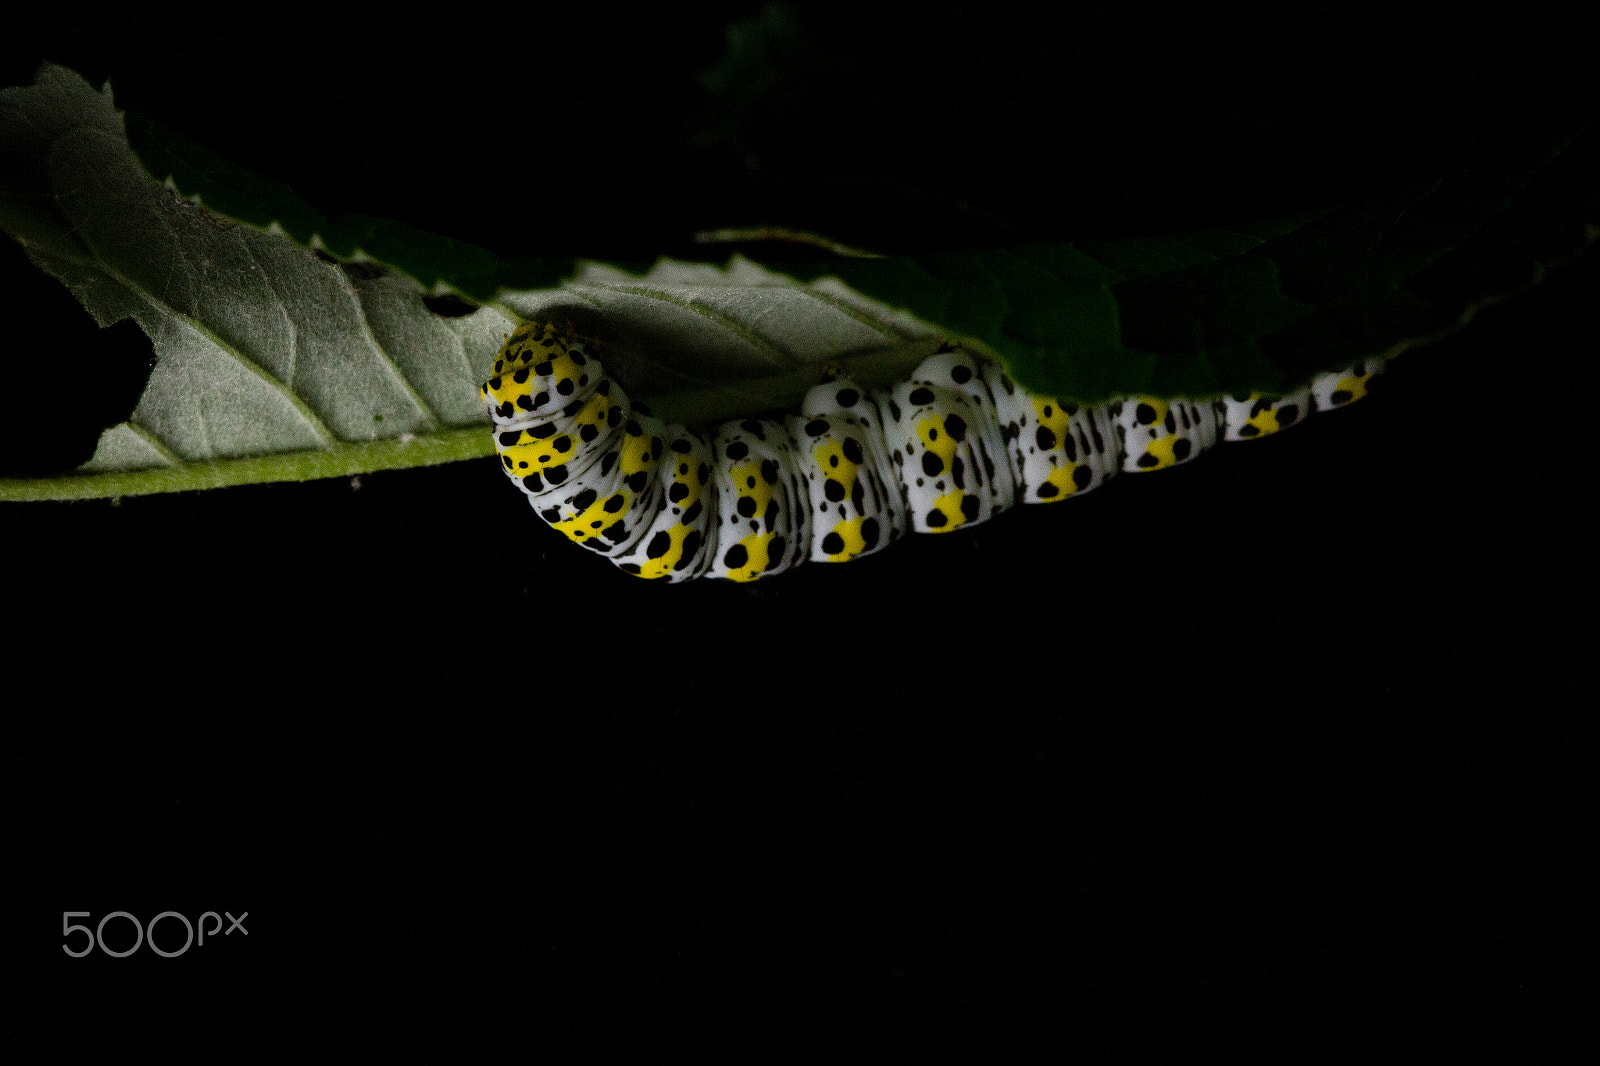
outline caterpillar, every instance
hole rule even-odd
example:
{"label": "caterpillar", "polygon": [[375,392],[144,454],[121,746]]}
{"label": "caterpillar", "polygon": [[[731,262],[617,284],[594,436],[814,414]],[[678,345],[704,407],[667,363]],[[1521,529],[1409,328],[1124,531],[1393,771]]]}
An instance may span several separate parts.
{"label": "caterpillar", "polygon": [[546,523],[635,576],[677,582],[705,576],[743,582],[782,573],[808,562],[844,562],[880,551],[909,532],[942,533],[976,525],[1015,505],[1053,502],[1081,496],[1118,474],[1162,469],[1191,461],[1218,442],[1261,438],[1297,423],[1308,413],[1343,406],[1364,396],[1385,364],[1378,358],[1316,377],[1309,386],[1273,400],[1253,394],[1210,401],[1129,397],[1098,405],[1065,404],[1026,392],[994,364],[960,347],[945,343],[893,389],[870,391],[831,371],[786,419],[735,419],[704,432],[658,419],[603,372],[594,341],[544,319],[523,323],[507,338],[480,393],[491,417],[501,466]]}

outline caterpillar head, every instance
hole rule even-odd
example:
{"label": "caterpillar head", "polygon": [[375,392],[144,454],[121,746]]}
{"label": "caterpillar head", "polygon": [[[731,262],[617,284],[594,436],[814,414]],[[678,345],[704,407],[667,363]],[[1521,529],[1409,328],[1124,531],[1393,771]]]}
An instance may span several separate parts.
{"label": "caterpillar head", "polygon": [[492,375],[480,391],[492,419],[501,426],[520,425],[534,419],[547,417],[590,392],[601,380],[600,364],[592,359],[589,343],[573,335],[571,324],[559,328],[549,321],[533,320],[518,327],[508,338],[493,362]]}

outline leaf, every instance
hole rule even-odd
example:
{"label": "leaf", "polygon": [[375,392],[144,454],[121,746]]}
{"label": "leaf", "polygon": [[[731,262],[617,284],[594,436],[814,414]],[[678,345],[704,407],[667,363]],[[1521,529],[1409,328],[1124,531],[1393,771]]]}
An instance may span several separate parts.
{"label": "leaf", "polygon": [[[857,294],[977,343],[1031,390],[1087,403],[1137,393],[1198,396],[1293,391],[1317,373],[1400,352],[1464,325],[1482,306],[1537,282],[1549,267],[1583,252],[1600,220],[1600,137],[1592,126],[1586,134],[1502,145],[1502,156],[1487,163],[1405,183],[1356,201],[1252,223],[1136,239],[1038,243],[919,255],[771,264],[797,281],[840,278]],[[728,57],[704,76],[719,116],[736,125],[748,101],[766,94],[800,96],[835,65],[806,60],[802,29],[781,4],[731,28]],[[460,279],[432,262],[414,273],[426,284],[444,283],[475,293],[519,286],[509,266],[497,273],[488,252],[472,258],[485,270]],[[274,220],[272,202],[252,205],[247,217],[261,225]],[[221,165],[189,172],[202,196],[211,199],[206,173],[221,172]],[[387,261],[426,262],[427,250],[419,246]],[[960,244],[957,224],[940,231]],[[174,154],[199,156],[204,149],[188,148]]]}
{"label": "leaf", "polygon": [[[397,294],[386,276],[360,281],[276,235],[216,219],[152,181],[129,152],[108,94],[96,94],[71,72],[46,67],[34,89],[5,91],[1,142],[31,148],[32,170],[8,174],[3,221],[38,264],[65,283],[103,326],[132,317],[154,342],[158,362],[132,419],[107,433],[81,476],[38,482],[6,482],[8,497],[104,495],[333,474],[483,454],[482,434],[448,431],[482,422],[473,379],[509,325],[490,310],[453,322],[427,314],[414,282]],[[91,366],[84,389],[98,378]]]}
{"label": "leaf", "polygon": [[193,191],[194,198],[222,216],[262,228],[278,228],[302,247],[325,250],[341,260],[372,260],[412,276],[431,292],[448,287],[480,303],[491,299],[499,288],[526,289],[551,286],[573,271],[571,258],[504,257],[476,246],[393,221],[357,214],[324,212],[312,207],[286,186],[252,174],[132,107],[126,113],[128,137],[146,171],[178,188]]}
{"label": "leaf", "polygon": [[1030,390],[1090,404],[1121,395],[1210,397],[1258,392],[1281,396],[1316,375],[1375,357],[1388,358],[1464,326],[1483,307],[1539,282],[1549,268],[1583,253],[1600,235],[1600,127],[1433,181],[1412,183],[1348,206],[1228,229],[1134,240],[1047,244],[895,259],[850,260],[820,268],[790,267],[787,272],[803,279],[827,273],[878,301],[902,308],[987,348]]}
{"label": "leaf", "polygon": [[422,287],[410,278],[360,266],[342,268],[299,248],[282,235],[222,221],[151,180],[126,149],[108,93],[97,94],[69,71],[46,67],[33,90],[6,90],[0,143],[24,145],[41,164],[8,187],[3,220],[37,264],[65,283],[103,326],[132,317],[153,340],[158,361],[132,419],[106,432],[92,460],[68,478],[0,481],[0,494],[10,499],[103,496],[343,474],[490,454],[492,448],[477,388],[516,314],[560,313],[603,317],[615,342],[615,370],[637,396],[653,398],[668,417],[730,416],[789,399],[817,379],[819,360],[842,358],[869,379],[890,380],[928,349],[933,330],[892,313],[860,307],[821,284],[806,290],[740,260],[726,269],[663,263],[642,281],[597,266],[571,289],[505,293],[498,304],[458,318],[431,314]]}
{"label": "leaf", "polygon": [[[873,385],[897,379],[946,332],[990,350],[1031,390],[1087,402],[1130,393],[1201,396],[1298,388],[1314,373],[1405,348],[1461,322],[1501,291],[1537,280],[1545,265],[1593,240],[1594,136],[1443,180],[1412,184],[1350,207],[1165,238],[1048,244],[925,255],[788,264],[779,273],[737,256],[725,267],[663,260],[646,272],[588,263],[563,288],[501,292],[489,306],[459,318],[433,315],[416,280],[363,265],[370,241],[399,235],[390,259],[408,262],[430,289],[501,286],[530,263],[474,254],[432,261],[416,233],[319,215],[285,190],[259,185],[239,201],[271,230],[234,225],[152,181],[129,151],[111,101],[62,68],[44,67],[35,88],[5,91],[0,146],[23,163],[8,178],[1,222],[27,246],[34,261],[65,282],[103,325],[132,316],[155,342],[159,362],[132,420],[109,431],[83,473],[47,482],[6,481],[0,492],[15,496],[102,495],[350,473],[489,453],[475,388],[515,318],[556,313],[608,338],[608,364],[630,394],[675,419],[698,423],[792,404],[832,361]],[[250,187],[247,179],[201,150],[169,141],[167,158],[201,185],[207,202]],[[358,261],[343,268],[307,253],[278,229]],[[1485,254],[1476,241],[1514,269],[1490,275],[1472,268]],[[1529,188],[1564,181],[1564,197],[1527,196]],[[472,264],[463,279],[450,276],[451,262]]]}

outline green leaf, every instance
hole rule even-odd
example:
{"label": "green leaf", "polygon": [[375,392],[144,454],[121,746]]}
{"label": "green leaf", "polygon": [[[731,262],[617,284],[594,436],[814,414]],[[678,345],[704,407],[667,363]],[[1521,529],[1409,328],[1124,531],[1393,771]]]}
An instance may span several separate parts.
{"label": "green leaf", "polygon": [[573,271],[571,258],[503,257],[486,249],[397,222],[358,214],[324,212],[312,207],[286,186],[252,174],[134,108],[125,111],[128,142],[145,169],[219,215],[264,229],[277,228],[302,247],[323,250],[344,261],[373,261],[410,275],[431,292],[448,288],[480,303],[491,299],[499,288],[528,289],[553,285]]}
{"label": "green leaf", "polygon": [[1594,130],[1434,181],[1397,188],[1350,206],[1235,228],[1134,240],[1047,244],[896,259],[856,259],[820,267],[786,268],[796,278],[833,274],[858,292],[939,325],[991,351],[1029,390],[1089,404],[1132,393],[1196,398],[1259,392],[1276,396],[1302,386],[1314,375],[1376,357],[1388,358],[1465,325],[1479,309],[1540,281],[1550,267],[1580,254],[1600,235],[1600,131]]}
{"label": "green leaf", "polygon": [[[960,252],[787,264],[779,272],[737,255],[724,266],[661,259],[653,268],[506,259],[398,226],[319,214],[283,187],[261,182],[144,121],[167,185],[154,181],[130,150],[110,98],[60,67],[43,67],[35,87],[0,93],[0,151],[6,160],[0,222],[105,325],[131,316],[154,341],[158,363],[132,419],[106,432],[93,459],[70,477],[0,482],[0,496],[14,498],[117,494],[351,473],[490,453],[477,391],[501,339],[518,318],[555,314],[607,339],[607,364],[628,391],[677,421],[702,422],[791,405],[832,361],[871,385],[895,381],[946,334],[988,349],[1033,391],[1092,403],[1120,393],[1197,397],[1299,388],[1315,373],[1398,351],[1457,326],[1487,301],[1539,278],[1545,268],[1596,239],[1593,134],[1440,180],[1410,184],[1351,206],[1162,238],[1031,245]],[[457,318],[433,314],[424,297],[442,288],[495,295],[482,308]],[[239,225],[173,193],[173,183],[205,204],[227,203],[256,225]],[[562,286],[515,290],[512,282],[535,275],[546,286],[566,274]],[[309,253],[311,246],[357,261],[342,266]],[[368,258],[405,266],[408,276],[361,263]]]}
{"label": "green leaf", "polygon": [[[29,147],[33,168],[8,171],[0,221],[24,246],[34,262],[65,283],[103,326],[132,317],[152,340],[158,361],[132,419],[105,434],[94,457],[70,478],[0,482],[0,496],[28,498],[117,494],[336,474],[485,454],[481,433],[459,434],[450,430],[483,422],[474,381],[510,323],[490,310],[456,321],[429,314],[417,283],[376,272],[345,272],[277,235],[219,219],[154,182],[129,151],[108,95],[96,93],[69,71],[46,67],[31,90],[6,90],[0,100],[0,145]],[[70,366],[76,388],[94,389],[105,371],[93,366]]]}
{"label": "green leaf", "polygon": [[489,454],[493,451],[478,391],[496,350],[517,319],[541,313],[604,322],[614,369],[634,395],[651,399],[669,417],[692,419],[733,416],[791,400],[819,378],[821,360],[839,360],[869,380],[893,380],[937,339],[931,328],[832,294],[825,284],[805,289],[741,260],[726,269],[663,262],[641,279],[596,264],[566,289],[502,292],[496,304],[456,318],[435,315],[416,280],[359,264],[344,267],[317,257],[280,234],[223,220],[153,181],[128,151],[109,98],[61,68],[46,68],[32,90],[6,90],[0,104],[0,145],[24,145],[41,164],[8,186],[2,220],[38,265],[65,283],[103,326],[132,317],[152,340],[158,361],[131,420],[106,432],[92,460],[66,478],[0,480],[0,498],[53,498],[112,495],[337,475]]}

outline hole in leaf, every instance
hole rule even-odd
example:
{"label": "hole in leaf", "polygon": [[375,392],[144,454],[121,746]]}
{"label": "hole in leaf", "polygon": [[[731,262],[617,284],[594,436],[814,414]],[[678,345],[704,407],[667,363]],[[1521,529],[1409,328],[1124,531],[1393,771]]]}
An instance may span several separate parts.
{"label": "hole in leaf", "polygon": [[429,311],[440,317],[449,318],[458,318],[473,314],[480,306],[452,292],[438,295],[424,295],[421,299]]}

